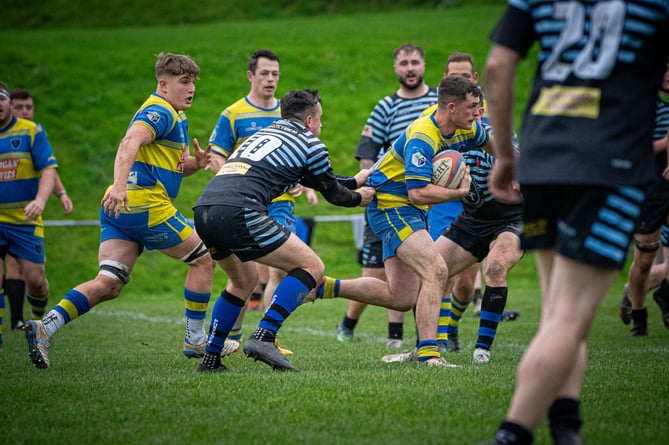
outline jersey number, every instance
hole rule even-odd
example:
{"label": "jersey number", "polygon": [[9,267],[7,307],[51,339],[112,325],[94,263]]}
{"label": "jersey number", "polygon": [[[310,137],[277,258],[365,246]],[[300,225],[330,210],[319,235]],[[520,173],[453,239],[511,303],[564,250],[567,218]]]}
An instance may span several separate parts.
{"label": "jersey number", "polygon": [[264,158],[273,151],[281,146],[282,144],[281,140],[273,136],[261,136],[237,150],[237,154],[236,158],[247,159],[253,161],[258,161]]}
{"label": "jersey number", "polygon": [[[596,3],[592,7],[590,23],[586,29],[586,9],[582,3],[572,1],[555,4],[554,18],[565,22],[560,35],[554,46],[551,54],[542,67],[542,76],[545,80],[558,81],[563,81],[572,73],[577,77],[584,79],[606,79],[615,65],[622,36],[625,14],[625,3],[621,0],[611,0]],[[577,57],[570,63],[561,62],[562,55],[575,45],[583,45]],[[580,42],[587,40],[584,45]]]}

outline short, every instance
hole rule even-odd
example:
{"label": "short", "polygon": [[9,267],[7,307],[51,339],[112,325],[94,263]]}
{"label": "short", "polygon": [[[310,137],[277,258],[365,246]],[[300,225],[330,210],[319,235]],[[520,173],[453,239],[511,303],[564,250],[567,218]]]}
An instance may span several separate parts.
{"label": "short", "polygon": [[268,215],[288,229],[291,233],[296,233],[296,220],[294,210],[295,205],[294,201],[277,201],[269,204],[268,209]]}
{"label": "short", "polygon": [[463,207],[461,201],[457,200],[433,205],[428,212],[428,226],[430,234],[433,240],[437,240],[453,222],[461,212]]}
{"label": "short", "polygon": [[242,261],[251,261],[266,255],[277,249],[289,239],[291,232],[281,224],[272,218],[266,213],[253,209],[220,205],[200,206],[194,208],[194,217],[195,227],[199,235],[207,247],[214,260],[220,260],[234,254]]}
{"label": "short", "polygon": [[656,180],[648,189],[646,195],[646,199],[641,208],[641,212],[637,222],[636,233],[643,234],[650,234],[655,232],[660,229],[663,225],[667,223],[667,218],[669,215],[669,182],[662,180]]}
{"label": "short", "polygon": [[522,247],[527,250],[536,249],[551,249],[563,256],[589,265],[606,269],[620,269],[624,266],[635,229],[635,223],[639,215],[645,196],[644,188],[634,186],[606,187],[575,185],[521,185],[521,192],[524,199],[523,232]]}
{"label": "short", "polygon": [[383,243],[374,233],[370,227],[367,219],[367,215],[365,213],[365,221],[363,233],[363,246],[359,256],[359,264],[366,268],[384,268],[383,257]]}
{"label": "short", "polygon": [[415,232],[421,229],[427,230],[427,211],[411,206],[406,206],[394,208],[378,208],[375,200],[367,208],[367,213],[369,225],[374,232],[383,242],[383,262],[388,258],[396,255],[396,251],[400,244],[408,237]]}
{"label": "short", "polygon": [[474,218],[463,211],[444,232],[443,236],[449,239],[477,258],[480,263],[489,253],[492,242],[502,233],[507,232],[515,233],[520,239],[521,235],[520,219],[507,219],[503,220],[489,221]]}
{"label": "short", "polygon": [[117,219],[112,216],[105,215],[103,208],[100,209],[100,219],[101,229],[100,242],[112,239],[118,239],[125,240],[137,243],[140,247],[140,253],[143,248],[150,250],[159,250],[171,248],[181,243],[189,237],[194,231],[192,223],[187,220],[178,210],[174,209],[174,213],[165,221],[151,227],[144,225],[139,225],[131,224],[128,219]]}
{"label": "short", "polygon": [[41,264],[45,264],[45,257],[43,231],[43,226],[10,224],[0,223],[0,256],[3,258],[8,253],[15,257],[21,258],[34,263]]}

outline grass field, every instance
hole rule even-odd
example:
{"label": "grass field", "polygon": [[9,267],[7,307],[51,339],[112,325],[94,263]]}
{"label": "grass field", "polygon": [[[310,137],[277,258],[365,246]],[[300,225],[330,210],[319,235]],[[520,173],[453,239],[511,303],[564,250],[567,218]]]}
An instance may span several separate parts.
{"label": "grass field", "polygon": [[[185,266],[149,251],[141,257],[121,298],[104,304],[64,328],[54,339],[49,371],[30,366],[22,333],[5,331],[5,347],[0,352],[0,444],[387,444],[472,444],[491,438],[513,392],[515,367],[537,327],[540,309],[538,288],[532,255],[527,255],[511,273],[509,307],[522,311],[519,320],[501,324],[489,366],[474,366],[471,361],[478,319],[466,313],[462,325],[463,352],[448,359],[463,366],[452,370],[420,368],[412,364],[384,365],[385,310],[370,307],[359,324],[356,342],[344,346],[335,340],[335,327],[345,312],[346,300],[318,302],[301,307],[286,323],[280,335],[284,344],[297,352],[291,360],[302,372],[282,375],[237,354],[224,362],[233,372],[223,375],[196,375],[196,362],[185,359],[180,352],[184,334],[182,290]],[[191,136],[206,140],[221,109],[249,90],[244,74],[246,58],[256,48],[273,47],[282,59],[281,94],[293,88],[318,87],[323,95],[325,112],[323,138],[331,148],[335,170],[351,174],[357,169],[352,155],[364,121],[376,100],[397,88],[391,68],[391,50],[408,41],[426,48],[428,84],[437,84],[446,58],[453,50],[472,52],[481,68],[489,47],[486,38],[503,5],[483,5],[477,1],[471,6],[442,10],[410,10],[375,13],[177,25],[135,26],[119,28],[0,31],[2,64],[0,78],[10,85],[31,88],[37,99],[37,119],[45,125],[60,161],[63,179],[76,205],[73,219],[95,219],[104,186],[110,182],[114,152],[133,111],[155,87],[152,56],[160,51],[187,52],[203,67],[195,102],[189,114]],[[663,444],[669,433],[666,375],[669,368],[669,331],[663,327],[655,304],[650,301],[649,338],[633,339],[617,318],[617,305],[624,280],[622,274],[602,306],[590,339],[590,353],[583,398],[584,435],[589,444]],[[96,274],[97,227],[47,228],[47,269],[52,288],[50,305],[56,304],[70,288]],[[352,278],[360,274],[349,223],[322,223],[315,228],[314,248],[326,262],[327,274]],[[209,175],[202,173],[186,180],[177,204],[186,214]],[[343,211],[323,203],[312,209],[299,202],[298,213],[305,215],[337,214]],[[530,62],[521,65],[517,96],[523,103],[531,73]],[[251,334],[261,314],[249,312],[244,335]],[[536,444],[550,443],[545,423],[536,435]],[[46,214],[49,219],[61,218],[61,209],[52,201]],[[408,345],[414,333],[409,316],[404,333]],[[226,277],[219,270],[214,292],[221,290]]]}

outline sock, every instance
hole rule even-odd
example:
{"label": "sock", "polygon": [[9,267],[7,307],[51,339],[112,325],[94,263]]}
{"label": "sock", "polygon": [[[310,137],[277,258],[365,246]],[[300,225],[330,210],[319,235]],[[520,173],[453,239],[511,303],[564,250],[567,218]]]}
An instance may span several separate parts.
{"label": "sock", "polygon": [[500,425],[495,437],[497,445],[531,445],[533,442],[533,437],[532,433],[523,427],[513,422],[507,421],[503,421]]}
{"label": "sock", "polygon": [[16,324],[19,321],[23,321],[23,312],[26,288],[24,281],[19,279],[4,279],[4,289],[8,299],[10,309],[11,321],[12,325]]}
{"label": "sock", "polygon": [[450,318],[449,323],[447,327],[447,334],[457,336],[458,334],[460,321],[470,302],[463,302],[458,299],[454,293],[451,294],[450,314]]}
{"label": "sock", "polygon": [[402,340],[403,338],[403,323],[393,322],[389,322],[388,325],[388,339],[397,339]]}
{"label": "sock", "polygon": [[438,350],[437,341],[435,340],[427,340],[418,342],[418,346],[417,357],[420,364],[432,358],[439,358],[440,354]]}
{"label": "sock", "polygon": [[223,290],[217,299],[212,310],[209,333],[205,349],[208,354],[220,355],[227,337],[231,329],[234,325],[245,303],[242,299],[233,295],[226,290]]}
{"label": "sock", "polygon": [[324,281],[318,286],[316,293],[316,298],[326,299],[335,298],[339,296],[340,281],[341,280],[326,276]]}
{"label": "sock", "polygon": [[202,343],[205,337],[204,330],[204,322],[206,315],[208,304],[211,297],[211,293],[198,293],[185,288],[184,289],[186,328],[186,339],[190,344],[197,345]]}
{"label": "sock", "polygon": [[211,369],[216,369],[221,366],[221,358],[220,354],[215,354],[207,352],[205,352],[205,353],[202,360],[202,364],[208,368]]}
{"label": "sock", "polygon": [[654,293],[660,296],[664,299],[665,299],[669,298],[669,282],[665,279],[663,279],[661,283],[659,288]]}
{"label": "sock", "polygon": [[345,315],[345,316],[342,322],[343,326],[352,331],[355,329],[359,320],[357,319],[352,319]]}
{"label": "sock", "polygon": [[28,291],[26,294],[28,302],[30,303],[32,312],[32,319],[36,320],[40,320],[44,315],[48,301],[48,294],[44,296],[32,296]]}
{"label": "sock", "polygon": [[559,398],[554,400],[548,411],[548,417],[551,433],[553,436],[561,430],[568,430],[577,431],[580,429],[582,422],[580,418],[580,404],[577,399],[565,398]]}
{"label": "sock", "polygon": [[250,299],[250,301],[260,301],[262,298],[262,294],[260,293],[252,293]]}
{"label": "sock", "polygon": [[49,336],[51,337],[62,327],[76,318],[85,314],[90,310],[90,304],[84,294],[76,290],[72,289],[63,298],[42,320],[43,325]]}
{"label": "sock", "polygon": [[447,343],[448,333],[447,329],[450,323],[451,311],[451,300],[450,296],[443,296],[441,301],[439,317],[437,331],[437,336],[436,338],[439,343]]}
{"label": "sock", "polygon": [[295,269],[287,274],[277,287],[272,298],[272,302],[270,307],[266,311],[257,328],[268,330],[276,334],[284,322],[302,303],[311,290],[316,287],[316,283],[312,276],[302,269]]}
{"label": "sock", "polygon": [[508,290],[508,287],[496,287],[486,286],[482,302],[479,327],[478,332],[478,338],[476,343],[476,347],[490,350],[496,335],[496,330],[506,303]]}
{"label": "sock", "polygon": [[229,332],[227,338],[233,340],[237,341],[241,341],[243,335],[242,332],[242,328],[240,327],[238,328],[232,328]]}

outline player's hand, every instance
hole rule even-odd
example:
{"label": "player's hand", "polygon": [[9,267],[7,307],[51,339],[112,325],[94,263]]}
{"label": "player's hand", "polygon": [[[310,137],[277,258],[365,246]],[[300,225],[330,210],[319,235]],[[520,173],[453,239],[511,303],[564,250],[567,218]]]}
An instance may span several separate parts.
{"label": "player's hand", "polygon": [[304,189],[302,185],[301,184],[297,184],[296,186],[288,190],[288,193],[294,198],[298,197],[302,194]]}
{"label": "player's hand", "polygon": [[69,215],[72,212],[73,208],[73,204],[71,200],[67,194],[62,194],[59,198],[63,207],[65,216]]}
{"label": "player's hand", "polygon": [[362,198],[360,203],[359,206],[362,207],[367,207],[371,202],[376,192],[376,190],[372,187],[362,187],[356,190],[360,194]]}
{"label": "player's hand", "polygon": [[306,197],[308,201],[312,206],[316,206],[317,205],[319,200],[318,195],[314,189],[308,187],[304,187],[304,192]]}
{"label": "player's hand", "polygon": [[469,167],[466,166],[464,175],[457,189],[458,194],[460,195],[460,199],[464,198],[469,193],[471,186],[472,179]]}
{"label": "player's hand", "polygon": [[28,221],[33,221],[37,219],[42,213],[45,207],[45,203],[38,199],[34,199],[27,204],[24,208],[24,215]]}
{"label": "player's hand", "polygon": [[369,168],[367,169],[361,169],[354,177],[356,181],[357,186],[360,187],[364,185],[367,181],[369,177],[374,170],[373,168]]}
{"label": "player's hand", "polygon": [[496,158],[490,175],[488,180],[490,191],[497,200],[504,203],[517,203],[521,202],[521,197],[518,184],[515,180],[516,162],[516,158]]}
{"label": "player's hand", "polygon": [[207,151],[201,149],[199,142],[197,138],[193,138],[194,154],[198,168],[202,169],[206,169],[208,162],[208,158]]}
{"label": "player's hand", "polygon": [[103,208],[105,214],[109,216],[119,217],[122,210],[124,209],[128,212],[132,211],[129,206],[129,199],[125,187],[125,183],[121,186],[113,185],[101,200],[101,205]]}

